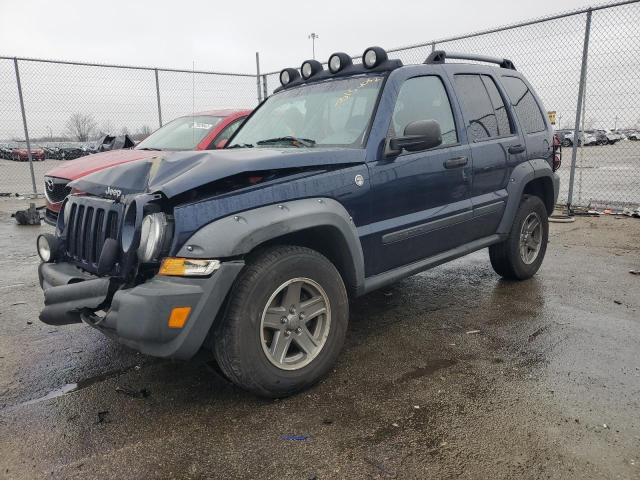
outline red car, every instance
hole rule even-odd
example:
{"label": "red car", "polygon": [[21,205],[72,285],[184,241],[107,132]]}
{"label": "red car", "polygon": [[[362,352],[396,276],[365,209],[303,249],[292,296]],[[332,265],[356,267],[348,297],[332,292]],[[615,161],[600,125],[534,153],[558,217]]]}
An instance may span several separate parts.
{"label": "red car", "polygon": [[149,158],[162,151],[210,150],[222,147],[252,110],[214,110],[177,118],[154,132],[133,149],[123,149],[100,153],[68,162],[46,173],[44,190],[46,201],[46,209],[45,222],[55,225],[62,202],[71,191],[67,184],[73,180],[109,167],[128,162]]}
{"label": "red car", "polygon": [[[15,161],[28,161],[28,154],[29,150],[25,147],[26,148],[14,148],[11,153],[11,159]],[[45,161],[45,152],[40,148],[31,148],[31,155],[33,161]]]}

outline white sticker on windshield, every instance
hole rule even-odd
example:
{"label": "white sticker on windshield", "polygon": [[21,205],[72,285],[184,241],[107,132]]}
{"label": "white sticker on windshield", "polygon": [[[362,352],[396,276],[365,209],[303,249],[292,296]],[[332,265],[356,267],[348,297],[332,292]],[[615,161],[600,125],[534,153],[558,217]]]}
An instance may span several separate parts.
{"label": "white sticker on windshield", "polygon": [[193,128],[196,129],[204,129],[208,130],[212,128],[214,126],[211,124],[194,122],[193,124]]}

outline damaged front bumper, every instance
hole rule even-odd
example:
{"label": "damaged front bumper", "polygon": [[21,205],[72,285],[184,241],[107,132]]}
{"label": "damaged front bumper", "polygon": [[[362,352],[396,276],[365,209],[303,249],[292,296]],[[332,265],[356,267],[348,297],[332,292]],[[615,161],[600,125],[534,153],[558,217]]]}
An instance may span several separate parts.
{"label": "damaged front bumper", "polygon": [[[40,315],[42,322],[57,325],[84,322],[124,344],[145,354],[165,358],[187,359],[193,357],[202,346],[232,284],[244,265],[242,261],[223,262],[217,271],[208,277],[196,278],[156,276],[146,282],[130,288],[122,288],[116,279],[109,277],[96,277],[69,263],[42,263],[39,267],[39,276],[45,299],[45,306]],[[175,307],[190,307],[190,314],[183,328],[170,328],[167,321]]]}

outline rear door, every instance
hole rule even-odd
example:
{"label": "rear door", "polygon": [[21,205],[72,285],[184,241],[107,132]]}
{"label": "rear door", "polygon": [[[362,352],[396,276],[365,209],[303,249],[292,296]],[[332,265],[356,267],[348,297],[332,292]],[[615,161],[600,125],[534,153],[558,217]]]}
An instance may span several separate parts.
{"label": "rear door", "polygon": [[503,97],[489,68],[478,70],[470,65],[450,65],[449,71],[456,90],[463,116],[471,150],[473,166],[473,183],[471,191],[471,200],[473,211],[473,240],[495,234],[506,204],[507,194],[506,188],[512,168],[524,160],[525,145],[522,136],[518,134]]}
{"label": "rear door", "polygon": [[541,108],[541,103],[536,97],[530,86],[522,79],[516,76],[502,75],[501,80],[513,108],[518,118],[519,124],[523,133],[527,151],[526,156],[526,160],[543,159],[548,160],[552,154],[552,142],[551,128]]}

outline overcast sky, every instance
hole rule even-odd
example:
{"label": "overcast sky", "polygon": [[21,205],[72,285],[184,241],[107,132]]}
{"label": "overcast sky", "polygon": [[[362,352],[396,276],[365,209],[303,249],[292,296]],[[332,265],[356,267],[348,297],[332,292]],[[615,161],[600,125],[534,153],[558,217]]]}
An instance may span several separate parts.
{"label": "overcast sky", "polygon": [[449,0],[443,2],[399,0],[389,1],[324,0],[320,1],[183,1],[149,0],[100,2],[88,0],[0,0],[0,55],[32,57],[182,68],[190,69],[194,61],[196,69],[255,73],[255,52],[260,51],[263,72],[297,65],[311,56],[310,32],[317,32],[316,57],[324,61],[334,50],[355,54],[372,45],[392,48],[479,30],[586,6],[595,2],[586,0],[538,0],[534,1],[494,0],[477,1]]}

